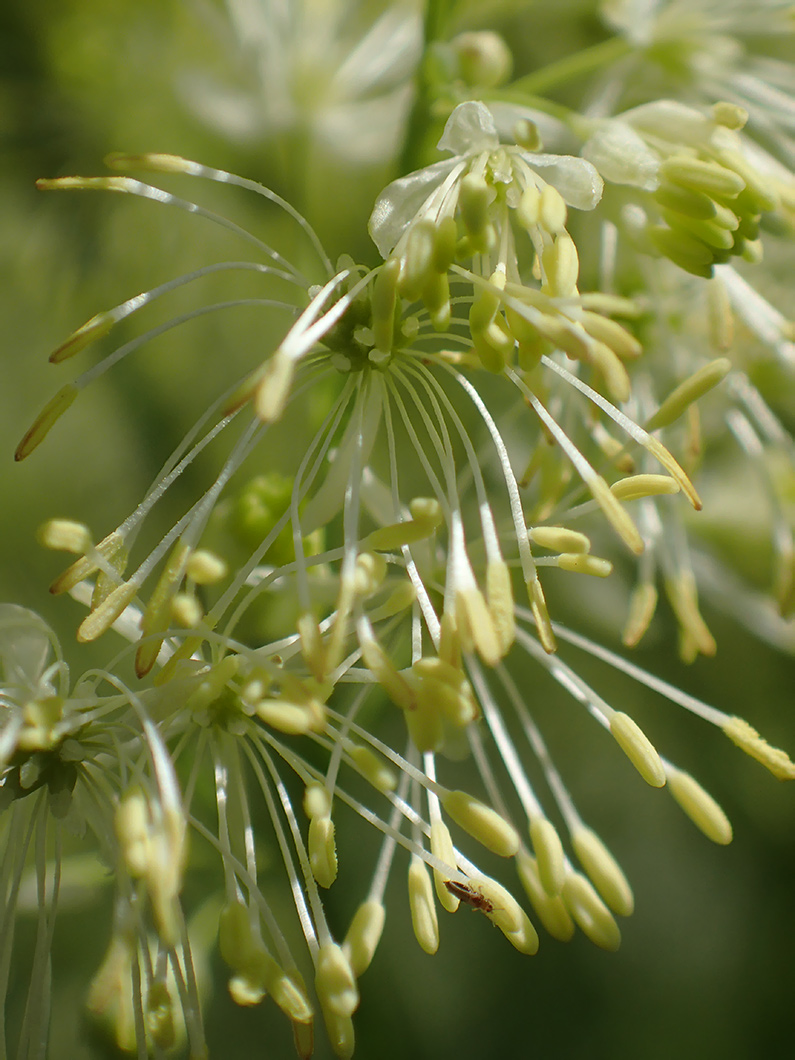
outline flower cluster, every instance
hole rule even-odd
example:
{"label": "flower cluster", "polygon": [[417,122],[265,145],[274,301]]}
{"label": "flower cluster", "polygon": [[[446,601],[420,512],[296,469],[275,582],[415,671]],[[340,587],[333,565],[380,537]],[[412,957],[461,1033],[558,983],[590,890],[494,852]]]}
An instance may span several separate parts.
{"label": "flower cluster", "polygon": [[[438,147],[450,157],[397,179],[377,198],[368,229],[383,261],[371,268],[344,256],[333,266],[309,224],[285,200],[257,183],[171,155],[111,156],[112,176],[42,180],[42,188],[114,191],[201,216],[257,250],[254,258],[211,263],[93,316],[51,356],[58,363],[111,336],[119,323],[215,272],[251,272],[263,278],[269,296],[200,306],[121,344],[56,395],[20,442],[17,458],[30,455],[88,384],[150,339],[199,316],[242,305],[282,309],[291,321],[273,350],[221,393],[170,457],[135,511],[97,542],[86,524],[57,518],[40,529],[41,544],[76,557],[50,588],[87,606],[77,639],[92,642],[113,629],[130,643],[106,670],[87,673],[71,688],[64,663],[45,664],[52,636],[36,616],[8,605],[0,614],[3,833],[4,923],[12,923],[25,871],[37,877],[40,938],[23,1038],[47,1009],[43,970],[62,868],[61,829],[80,827],[117,881],[109,952],[91,987],[89,1005],[124,1050],[157,1053],[185,1041],[192,1056],[204,1055],[201,1009],[206,951],[216,936],[235,1002],[253,1006],[269,995],[292,1024],[298,1056],[311,1056],[318,1007],[336,1055],[352,1055],[359,979],[374,958],[385,920],[388,877],[404,871],[415,938],[428,954],[440,945],[439,910],[478,909],[524,954],[538,950],[538,931],[498,867],[510,861],[535,920],[560,941],[580,930],[598,946],[614,951],[635,899],[618,862],[576,806],[525,693],[531,666],[548,675],[605,731],[647,784],[667,791],[708,838],[723,845],[733,838],[729,819],[696,779],[660,752],[629,712],[612,705],[566,661],[568,648],[585,652],[711,724],[780,779],[795,779],[795,765],[744,721],[691,696],[555,620],[546,601],[549,580],[634,576],[623,643],[636,645],[653,619],[661,575],[687,660],[716,646],[699,608],[697,561],[684,512],[703,507],[693,480],[718,419],[759,466],[774,448],[791,462],[793,441],[730,351],[735,314],[792,368],[792,342],[787,323],[730,262],[759,263],[761,226],[792,224],[795,182],[740,137],[746,114],[732,101],[706,111],[666,99],[580,120],[582,157],[543,152],[535,112],[515,109],[509,140],[484,102],[466,99],[451,112]],[[237,185],[284,210],[314,257],[303,269],[231,220],[128,174],[130,170]],[[356,816],[381,835],[380,852],[346,935],[335,938],[321,895],[346,875],[345,847]],[[785,499],[784,471],[767,468],[781,609],[792,603],[792,526]],[[212,856],[215,893],[186,913],[180,892],[192,865],[188,836]],[[184,472],[225,438],[229,442],[213,482],[193,496]],[[270,860],[278,849],[298,923],[278,916]],[[182,514],[146,544],[166,494],[184,504]],[[788,636],[785,619],[769,616],[771,639]],[[4,930],[1,968],[8,970],[13,936]],[[473,767],[464,787],[456,767],[463,758]],[[696,405],[707,395],[704,429]]]}

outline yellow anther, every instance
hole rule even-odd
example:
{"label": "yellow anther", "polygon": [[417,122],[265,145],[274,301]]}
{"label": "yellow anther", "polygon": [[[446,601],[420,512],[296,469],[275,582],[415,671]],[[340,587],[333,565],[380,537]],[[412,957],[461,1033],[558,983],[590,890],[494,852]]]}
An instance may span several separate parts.
{"label": "yellow anther", "polygon": [[732,826],[725,813],[713,797],[689,774],[672,766],[667,767],[667,787],[672,796],[697,827],[710,839],[717,844],[726,845],[731,842],[733,835]]}
{"label": "yellow anther", "polygon": [[623,916],[629,916],[634,910],[634,900],[631,888],[623,872],[617,862],[597,834],[587,827],[579,827],[572,832],[571,838],[572,846],[583,867],[603,899],[613,912]]}
{"label": "yellow anther", "polygon": [[771,746],[746,720],[733,715],[723,723],[722,728],[725,734],[746,753],[766,767],[774,776],[781,780],[795,779],[795,766],[785,751]]}
{"label": "yellow anther", "polygon": [[409,865],[408,885],[411,916],[414,933],[422,949],[429,954],[433,954],[437,951],[439,943],[438,923],[433,894],[433,887],[429,873],[423,860],[414,854]]}
{"label": "yellow anther", "polygon": [[504,857],[512,857],[519,848],[519,837],[514,827],[495,810],[463,791],[452,790],[445,793],[441,800],[446,813],[462,828],[475,839],[494,853]]}
{"label": "yellow anther", "polygon": [[665,769],[657,751],[635,721],[624,713],[615,712],[610,719],[610,731],[616,741],[645,781],[653,787],[661,787],[665,785],[666,779]]}

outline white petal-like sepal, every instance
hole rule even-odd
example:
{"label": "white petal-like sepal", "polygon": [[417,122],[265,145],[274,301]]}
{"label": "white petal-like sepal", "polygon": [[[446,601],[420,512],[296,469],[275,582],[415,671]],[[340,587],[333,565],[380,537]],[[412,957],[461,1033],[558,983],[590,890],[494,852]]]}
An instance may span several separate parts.
{"label": "white petal-like sepal", "polygon": [[594,165],[582,158],[567,155],[539,154],[520,152],[527,164],[539,172],[545,182],[555,187],[567,204],[578,209],[591,210],[599,203],[603,192],[603,180]]}
{"label": "white petal-like sepal", "polygon": [[466,101],[455,108],[449,117],[437,146],[440,151],[448,151],[455,156],[459,156],[494,150],[499,146],[499,138],[493,116],[487,107],[479,101]]}
{"label": "white petal-like sepal", "polygon": [[628,124],[622,121],[615,120],[606,122],[587,142],[583,150],[584,156],[593,163],[602,175],[609,181],[620,184],[628,184],[652,191],[658,187],[660,159],[646,144],[639,134]]}
{"label": "white petal-like sepal", "polygon": [[378,197],[368,224],[368,231],[382,257],[386,258],[408,225],[419,212],[429,196],[457,164],[457,159],[445,159],[426,168],[409,174],[389,184]]}

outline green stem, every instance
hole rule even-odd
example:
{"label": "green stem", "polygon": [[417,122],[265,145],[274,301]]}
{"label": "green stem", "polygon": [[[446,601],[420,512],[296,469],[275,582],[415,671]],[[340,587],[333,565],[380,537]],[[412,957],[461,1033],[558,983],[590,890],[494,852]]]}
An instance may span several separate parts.
{"label": "green stem", "polygon": [[432,90],[431,57],[430,53],[434,44],[444,39],[449,21],[457,0],[427,0],[423,30],[423,52],[415,79],[415,98],[409,117],[403,146],[398,165],[400,175],[407,174],[421,165],[428,132],[432,125],[431,108],[434,94]]}
{"label": "green stem", "polygon": [[550,88],[568,80],[574,79],[617,60],[630,53],[633,47],[622,37],[612,37],[543,67],[517,80],[509,86],[512,91],[516,90],[531,94],[546,93]]}

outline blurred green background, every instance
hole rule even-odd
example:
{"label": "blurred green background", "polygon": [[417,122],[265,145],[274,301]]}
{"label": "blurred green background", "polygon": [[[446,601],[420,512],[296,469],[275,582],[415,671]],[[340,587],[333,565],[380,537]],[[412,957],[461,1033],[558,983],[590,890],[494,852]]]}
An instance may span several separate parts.
{"label": "blurred green background", "polygon": [[[15,467],[12,450],[38,409],[75,371],[46,365],[48,352],[93,313],[206,261],[230,254],[223,236],[188,218],[147,203],[93,193],[43,194],[33,187],[38,176],[103,173],[102,158],[108,151],[169,151],[264,181],[308,211],[334,258],[350,225],[356,234],[343,249],[372,258],[363,226],[386,169],[347,170],[331,158],[319,160],[321,183],[339,190],[333,215],[321,209],[316,192],[288,180],[279,144],[226,139],[202,123],[184,98],[187,75],[209,67],[225,73],[206,4],[160,0],[5,0],[0,7],[0,247],[3,281],[0,291],[0,535],[0,598],[36,609],[58,630],[76,672],[107,651],[72,644],[78,605],[49,597],[45,587],[61,567],[58,558],[39,549],[33,535],[40,522],[54,514],[86,519],[98,537],[130,511],[211,394],[264,354],[281,321],[239,314],[205,320],[145,349],[84,394],[40,450]],[[492,1057],[746,1060],[787,1054],[791,1045],[795,939],[795,795],[700,723],[571,651],[566,656],[611,701],[625,703],[678,764],[696,774],[728,811],[736,838],[727,850],[711,846],[664,794],[645,787],[602,733],[534,669],[524,685],[583,814],[610,845],[636,889],[637,912],[623,927],[624,942],[618,954],[601,953],[579,936],[566,946],[544,937],[536,958],[520,957],[485,919],[467,910],[442,918],[442,944],[435,959],[421,953],[411,933],[402,867],[394,873],[385,934],[373,965],[361,982],[363,1003],[356,1017],[358,1056],[474,1059]],[[719,656],[687,668],[669,660],[675,630],[662,618],[637,661],[711,702],[746,716],[773,742],[795,749],[793,659],[774,653],[708,607],[705,614],[719,641]],[[87,1035],[80,997],[105,945],[94,926],[105,921],[92,907],[63,918],[55,941],[56,1021],[64,1029],[49,1049],[53,1059],[112,1055]],[[271,1005],[241,1012],[227,999],[221,976],[207,1018],[211,1055],[232,1059],[293,1056],[288,1026]],[[354,871],[359,859],[366,873],[374,853],[357,824],[341,816],[338,825],[343,872],[329,896],[330,918],[340,934],[367,887]],[[294,238],[275,211],[226,190],[224,201],[237,219],[279,246]],[[585,41],[596,26],[584,3],[562,3],[553,16]],[[577,627],[615,646],[615,631],[579,614]],[[223,285],[206,285],[201,298],[223,296]],[[201,189],[203,203],[221,202],[212,189]],[[319,1029],[316,1056],[330,1054]],[[89,350],[78,358],[80,370],[94,362]],[[535,18],[553,17],[538,3]]]}

